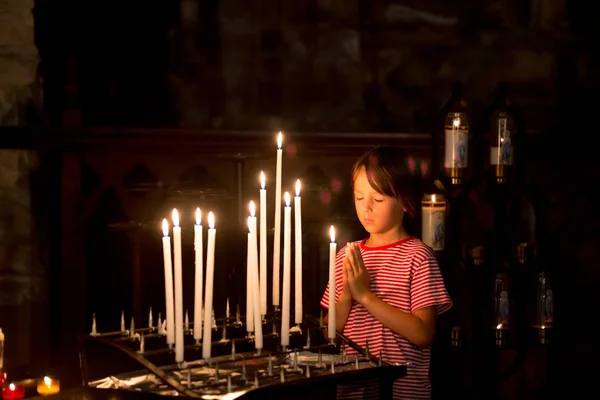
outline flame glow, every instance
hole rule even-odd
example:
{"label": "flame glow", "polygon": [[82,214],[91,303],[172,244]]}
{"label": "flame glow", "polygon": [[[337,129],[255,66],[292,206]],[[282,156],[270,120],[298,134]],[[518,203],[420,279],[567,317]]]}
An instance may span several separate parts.
{"label": "flame glow", "polygon": [[163,219],[162,225],[163,235],[166,237],[168,237],[169,233],[169,227],[167,219],[165,219],[167,218]]}
{"label": "flame glow", "polygon": [[200,208],[197,208],[196,211],[196,223],[197,225],[201,225],[201,214],[202,216]]}
{"label": "flame glow", "polygon": [[287,207],[291,206],[290,205],[290,200],[291,202],[290,196],[288,192],[285,192],[284,195],[285,202]]}
{"label": "flame glow", "polygon": [[332,243],[335,243],[335,229],[333,225],[330,228],[330,238]]}
{"label": "flame glow", "polygon": [[282,132],[279,132],[277,140],[278,149],[280,149],[278,150],[282,149]]}
{"label": "flame glow", "polygon": [[261,189],[265,189],[266,181],[265,175],[263,171],[261,171],[260,176]]}
{"label": "flame glow", "polygon": [[179,217],[177,209],[173,209],[172,216],[174,227],[179,227]]}
{"label": "flame glow", "polygon": [[299,178],[296,182],[296,196],[299,197],[300,195],[301,184]]}
{"label": "flame glow", "polygon": [[215,228],[215,220],[213,212],[211,210],[208,215],[208,222],[210,230]]}
{"label": "flame glow", "polygon": [[250,201],[249,208],[250,212],[250,216],[253,217],[255,216],[255,203],[252,201]]}

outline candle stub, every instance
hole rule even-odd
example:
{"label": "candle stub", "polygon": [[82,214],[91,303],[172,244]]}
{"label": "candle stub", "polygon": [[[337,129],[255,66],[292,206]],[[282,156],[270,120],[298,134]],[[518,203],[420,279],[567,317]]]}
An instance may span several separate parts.
{"label": "candle stub", "polygon": [[435,251],[444,250],[445,238],[446,200],[443,194],[425,194],[422,201],[422,241]]}

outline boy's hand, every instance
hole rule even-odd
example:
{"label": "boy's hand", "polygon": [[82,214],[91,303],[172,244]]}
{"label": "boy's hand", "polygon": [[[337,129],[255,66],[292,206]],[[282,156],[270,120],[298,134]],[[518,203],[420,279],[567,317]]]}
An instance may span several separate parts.
{"label": "boy's hand", "polygon": [[360,250],[355,243],[350,243],[346,251],[346,259],[344,263],[344,270],[346,274],[348,284],[352,298],[362,304],[365,299],[371,294],[370,287],[370,276],[364,264]]}
{"label": "boy's hand", "polygon": [[345,255],[343,259],[342,269],[343,277],[343,289],[338,301],[341,302],[347,301],[350,302],[352,301],[352,294],[351,294],[348,282],[348,278],[346,270],[350,266],[348,259],[349,245],[348,243],[346,250]]}

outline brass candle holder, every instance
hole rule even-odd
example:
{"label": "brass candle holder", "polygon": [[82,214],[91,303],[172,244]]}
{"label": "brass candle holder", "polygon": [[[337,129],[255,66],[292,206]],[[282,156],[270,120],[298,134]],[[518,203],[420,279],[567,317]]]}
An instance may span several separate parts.
{"label": "brass candle holder", "polygon": [[485,260],[485,246],[481,246],[477,245],[479,246],[473,246],[468,248],[467,251],[467,255],[468,259],[472,262],[473,265],[477,266],[481,266],[484,264]]}
{"label": "brass candle holder", "polygon": [[451,328],[451,346],[455,348],[458,348],[463,346],[464,342],[464,328],[460,326],[455,326]]}

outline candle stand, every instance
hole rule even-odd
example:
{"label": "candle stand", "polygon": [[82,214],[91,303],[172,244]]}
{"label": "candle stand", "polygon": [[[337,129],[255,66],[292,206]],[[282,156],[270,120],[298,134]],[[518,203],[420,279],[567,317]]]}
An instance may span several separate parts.
{"label": "candle stand", "polygon": [[[202,359],[202,345],[196,345],[191,334],[185,334],[185,363],[174,364],[174,352],[167,347],[165,336],[159,333],[155,327],[136,329],[132,332],[114,332],[90,334],[79,337],[79,347],[82,383],[85,388],[104,389],[125,389],[163,395],[173,395],[197,398],[225,399],[238,398],[248,399],[269,396],[292,398],[311,398],[311,392],[322,397],[326,392],[334,395],[338,384],[378,380],[379,398],[391,398],[393,381],[406,375],[406,365],[392,365],[377,357],[339,333],[335,344],[330,343],[324,332],[326,325],[321,318],[306,316],[300,329],[291,329],[289,347],[280,348],[281,312],[269,312],[263,321],[263,334],[264,349],[256,351],[253,337],[246,334],[245,317],[217,318],[212,330],[211,357],[207,360]],[[90,377],[89,370],[97,360],[89,359],[87,349],[92,344],[97,347],[109,346],[121,353],[139,366],[139,370],[117,374],[111,374],[107,377]],[[347,356],[347,351],[358,354]],[[116,370],[119,362],[113,361]],[[103,359],[108,358],[104,352]]]}

